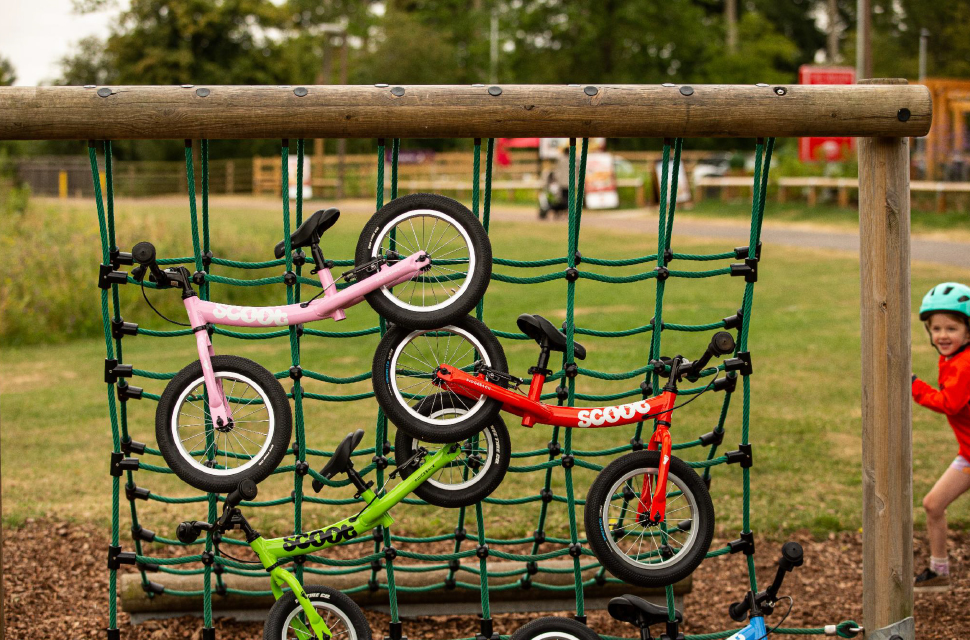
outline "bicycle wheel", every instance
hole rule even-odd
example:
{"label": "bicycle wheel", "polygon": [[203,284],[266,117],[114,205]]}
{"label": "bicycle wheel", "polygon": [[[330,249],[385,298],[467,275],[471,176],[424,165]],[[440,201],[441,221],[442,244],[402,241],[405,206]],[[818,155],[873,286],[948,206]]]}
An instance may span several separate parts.
{"label": "bicycle wheel", "polygon": [[[328,587],[316,585],[308,585],[304,587],[307,597],[332,633],[332,640],[371,640],[371,630],[363,612],[357,604],[342,592]],[[310,640],[314,637],[304,611],[296,597],[288,591],[271,608],[264,626],[264,640]]]}
{"label": "bicycle wheel", "polygon": [[482,225],[466,207],[457,201],[434,194],[420,193],[397,198],[380,209],[367,223],[361,233],[355,253],[355,263],[359,266],[391,251],[406,256],[423,250],[431,257],[430,268],[409,281],[391,288],[384,287],[366,295],[366,300],[379,314],[394,323],[412,328],[434,328],[455,322],[473,309],[485,293],[491,276],[492,259],[490,242]]}
{"label": "bicycle wheel", "polygon": [[[644,587],[658,587],[670,585],[686,577],[702,562],[710,546],[714,528],[714,511],[710,495],[701,479],[688,464],[671,456],[668,476],[666,514],[665,521],[655,525],[638,515],[638,507],[645,480],[649,491],[656,483],[660,452],[642,450],[625,455],[611,462],[597,477],[588,492],[584,516],[586,531],[591,548],[604,567],[617,577],[631,584]],[[645,511],[650,505],[643,505]]]}
{"label": "bicycle wheel", "polygon": [[[510,462],[510,440],[506,426],[500,416],[496,417],[482,432],[474,434],[461,443],[462,451],[455,460],[419,485],[414,491],[416,495],[433,505],[445,508],[456,508],[476,504],[491,494],[504,478]],[[420,445],[432,454],[442,447],[422,442],[399,428],[395,440],[395,461],[405,479],[415,471],[415,467],[403,467],[414,455]],[[451,394],[450,398],[424,398],[415,408],[418,413],[457,416],[463,415],[473,401]]]}
{"label": "bicycle wheel", "polygon": [[273,472],[286,453],[292,429],[290,406],[285,392],[272,373],[251,360],[231,355],[218,355],[210,358],[217,382],[221,382],[233,420],[228,426],[213,426],[205,400],[205,385],[200,360],[182,369],[169,383],[162,394],[156,412],[156,438],[161,452],[168,465],[178,477],[195,488],[208,492],[225,493],[234,490],[242,479],[259,482]]}
{"label": "bicycle wheel", "polygon": [[574,619],[552,616],[535,619],[521,627],[512,634],[511,640],[600,640],[600,636],[584,624]]}
{"label": "bicycle wheel", "polygon": [[[461,441],[484,429],[494,421],[501,407],[500,401],[482,396],[472,402],[464,414],[431,411],[419,412],[414,404],[427,398],[423,407],[440,408],[454,406],[453,393],[433,384],[436,367],[445,363],[470,373],[477,361],[495,370],[507,372],[507,365],[504,353],[498,341],[485,325],[472,317],[466,316],[454,323],[435,330],[411,330],[397,326],[388,331],[378,345],[374,358],[372,371],[375,397],[387,416],[398,428],[423,441],[437,443],[452,443]],[[506,381],[496,383],[506,387]]]}

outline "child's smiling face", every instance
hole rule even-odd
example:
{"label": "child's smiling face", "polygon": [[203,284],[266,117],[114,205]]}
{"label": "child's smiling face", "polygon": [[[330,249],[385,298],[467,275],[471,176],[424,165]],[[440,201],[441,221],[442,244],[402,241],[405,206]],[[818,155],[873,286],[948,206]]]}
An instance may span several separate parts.
{"label": "child's smiling face", "polygon": [[970,330],[962,316],[946,313],[933,313],[927,323],[932,343],[945,358],[951,356],[970,341]]}

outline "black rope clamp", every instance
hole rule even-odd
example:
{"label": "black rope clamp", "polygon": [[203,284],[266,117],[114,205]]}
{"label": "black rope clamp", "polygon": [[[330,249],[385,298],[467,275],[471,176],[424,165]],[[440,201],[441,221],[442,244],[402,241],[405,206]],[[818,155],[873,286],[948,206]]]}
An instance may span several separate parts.
{"label": "black rope clamp", "polygon": [[550,457],[554,458],[560,455],[561,451],[561,444],[557,441],[549,441],[547,445]]}
{"label": "black rope clamp", "polygon": [[574,378],[578,376],[578,365],[574,362],[570,362],[565,364],[564,369],[564,373],[567,378]]}
{"label": "black rope clamp", "polygon": [[719,391],[723,391],[727,393],[732,393],[736,390],[737,376],[726,376],[715,380],[712,388],[715,392]]}
{"label": "black rope clamp", "polygon": [[303,369],[298,365],[294,365],[289,370],[289,377],[294,380],[300,380],[303,376]]}
{"label": "black rope clamp", "polygon": [[453,572],[457,572],[460,568],[460,561],[456,558],[452,558],[454,559],[449,560],[448,564],[449,570]]}
{"label": "black rope clamp", "polygon": [[126,482],[125,491],[126,498],[130,501],[139,500],[148,500],[151,493],[149,489],[140,487]]}
{"label": "black rope clamp", "polygon": [[119,340],[126,335],[136,336],[138,332],[138,324],[123,321],[123,318],[118,317],[111,321],[111,332],[114,339]]}
{"label": "black rope clamp", "polygon": [[117,270],[120,266],[130,266],[134,264],[133,255],[129,252],[121,252],[118,248],[114,248],[109,253],[109,260],[111,265]]}
{"label": "black rope clamp", "polygon": [[555,389],[557,400],[565,402],[568,398],[569,393],[567,388],[562,385],[558,385]]}
{"label": "black rope clamp", "polygon": [[201,561],[204,566],[212,566],[215,562],[215,555],[210,551],[203,551],[201,554]]}
{"label": "black rope clamp", "polygon": [[671,262],[674,258],[673,252],[670,248],[666,248],[663,254],[664,264],[665,266]]}
{"label": "black rope clamp", "polygon": [[662,282],[669,278],[669,270],[665,267],[656,267],[654,270],[657,274],[656,278],[658,282]]}
{"label": "black rope clamp", "polygon": [[378,580],[374,578],[368,579],[368,587],[369,591],[373,592],[377,592],[380,588]]}
{"label": "black rope clamp", "polygon": [[575,558],[579,558],[582,554],[582,546],[579,542],[570,544],[569,549],[569,555]]}
{"label": "black rope clamp", "polygon": [[635,438],[631,438],[630,443],[632,446],[632,451],[639,451],[644,449],[644,443],[642,439],[634,437]]}
{"label": "black rope clamp", "polygon": [[493,620],[490,618],[482,618],[480,621],[480,629],[481,633],[476,636],[475,640],[499,640],[501,636],[493,631]]}
{"label": "black rope clamp", "polygon": [[728,464],[738,463],[743,468],[749,468],[753,465],[752,446],[749,442],[748,444],[739,444],[739,450],[728,452],[725,454]]}
{"label": "black rope clamp", "polygon": [[444,586],[446,590],[452,590],[456,589],[457,585],[456,581],[454,577],[449,576],[444,579]]}
{"label": "black rope clamp", "polygon": [[579,266],[582,262],[583,257],[580,251],[577,250],[574,254],[574,264]]}
{"label": "black rope clamp", "polygon": [[[749,244],[744,246],[736,247],[734,249],[735,259],[745,259],[749,257]],[[755,259],[760,260],[762,247],[762,242],[760,241],[756,244]]]}
{"label": "black rope clamp", "polygon": [[489,548],[487,544],[480,544],[476,549],[476,556],[481,559],[487,558],[489,554]]}
{"label": "black rope clamp", "polygon": [[397,553],[396,549],[392,546],[386,546],[383,551],[385,558],[389,561],[393,561],[397,557]]}
{"label": "black rope clamp", "polygon": [[303,565],[306,561],[306,555],[299,555],[291,557],[295,565]]}
{"label": "black rope clamp", "polygon": [[389,625],[389,635],[384,638],[384,640],[407,640],[406,636],[402,635],[403,628],[402,622],[391,622]]}
{"label": "black rope clamp", "polygon": [[117,270],[110,264],[106,265],[102,264],[99,267],[98,287],[103,290],[108,290],[113,285],[123,285],[127,283],[128,277],[128,272]]}
{"label": "black rope clamp", "polygon": [[640,389],[643,397],[645,399],[653,396],[653,387],[651,383],[647,381],[643,381],[640,385]]}
{"label": "black rope clamp", "polygon": [[[160,595],[164,594],[165,590],[164,586],[158,583],[151,581],[142,584],[143,590],[150,595]],[[213,638],[214,636],[214,628],[213,630]],[[205,640],[204,636],[202,640]]]}
{"label": "black rope clamp", "polygon": [[529,575],[535,575],[539,572],[536,560],[527,562],[526,568]]}
{"label": "black rope clamp", "polygon": [[125,384],[119,384],[116,386],[117,396],[120,402],[125,402],[130,399],[137,400],[141,400],[143,393],[143,388],[133,386]]}
{"label": "black rope clamp", "polygon": [[378,470],[383,470],[388,468],[389,464],[388,458],[384,456],[380,455],[376,455],[372,457],[372,461],[375,465]]}
{"label": "black rope clamp", "polygon": [[203,265],[207,270],[211,266],[214,256],[213,252],[211,250],[203,253],[201,259]]}
{"label": "black rope clamp", "polygon": [[561,462],[563,468],[568,469],[572,468],[574,466],[575,462],[574,456],[570,454],[562,455]]}
{"label": "black rope clamp", "polygon": [[539,530],[534,530],[533,535],[534,540],[536,544],[542,544],[546,541],[546,537],[544,532]]}
{"label": "black rope clamp", "polygon": [[[224,597],[228,595],[228,590],[226,584],[220,581],[213,590],[214,593],[220,596]],[[215,565],[217,566],[212,570],[218,574],[220,573],[217,570],[223,566],[221,565]]]}
{"label": "black rope clamp", "polygon": [[551,488],[545,487],[540,492],[540,496],[543,503],[548,503],[552,502],[553,498],[553,493]]}
{"label": "black rope clamp", "polygon": [[109,546],[108,553],[108,561],[107,565],[110,570],[118,570],[122,564],[135,565],[137,561],[135,552],[122,552],[120,546]]}
{"label": "black rope clamp", "polygon": [[743,325],[743,310],[739,309],[736,314],[722,319],[723,324],[725,329],[741,329]]}
{"label": "black rope clamp", "polygon": [[467,537],[467,531],[463,528],[456,528],[454,534],[455,539],[458,543],[464,541]]}
{"label": "black rope clamp", "polygon": [[733,277],[744,277],[746,283],[753,283],[757,282],[758,276],[757,268],[759,262],[757,258],[746,258],[743,263],[735,263],[730,265],[730,275]]}
{"label": "black rope clamp", "polygon": [[107,640],[120,640],[120,629],[114,628],[116,629],[112,629],[108,628],[110,629],[106,629],[107,635]]}
{"label": "black rope clamp", "polygon": [[302,460],[298,460],[294,465],[294,469],[295,473],[299,476],[304,476],[308,474],[310,468],[307,462]]}
{"label": "black rope clamp", "polygon": [[524,590],[529,590],[532,586],[532,581],[528,576],[524,576],[520,578],[519,583],[520,588]]}
{"label": "black rope clamp", "polygon": [[129,439],[129,440],[121,442],[121,448],[124,453],[129,456],[133,454],[137,454],[140,455],[145,453],[146,445],[143,443],[135,441]]}
{"label": "black rope clamp", "polygon": [[725,431],[716,429],[705,434],[701,435],[699,439],[702,446],[709,446],[713,445],[717,446],[722,444]]}
{"label": "black rope clamp", "polygon": [[742,533],[740,535],[739,539],[729,542],[728,545],[731,554],[742,552],[747,556],[752,556],[755,552],[755,548],[753,532]]}
{"label": "black rope clamp", "polygon": [[302,250],[298,250],[293,254],[292,258],[292,262],[294,266],[300,267],[306,264],[306,254]]}
{"label": "black rope clamp", "polygon": [[204,285],[206,281],[206,276],[207,274],[203,271],[197,271],[192,274],[191,278],[193,283],[200,287]]}
{"label": "black rope clamp", "polygon": [[139,469],[139,460],[136,458],[125,457],[124,452],[112,452],[111,455],[109,471],[111,476],[116,477],[121,477],[124,471],[135,471]]}
{"label": "black rope clamp", "polygon": [[139,540],[147,542],[154,542],[156,535],[154,531],[147,529],[139,524],[132,526],[131,531],[133,540]]}
{"label": "black rope clamp", "polygon": [[105,359],[104,372],[104,379],[107,384],[111,384],[116,383],[119,378],[125,378],[132,377],[133,373],[133,365],[119,364],[117,359]]}
{"label": "black rope clamp", "polygon": [[160,571],[160,566],[156,564],[150,563],[136,562],[136,568],[141,572],[146,572],[155,573]]}
{"label": "black rope clamp", "polygon": [[576,282],[579,278],[579,272],[576,268],[570,267],[565,270],[565,279],[569,282]]}
{"label": "black rope clamp", "polygon": [[606,585],[607,581],[606,576],[599,572],[598,571],[594,578],[596,585],[601,587]]}
{"label": "black rope clamp", "polygon": [[753,372],[752,360],[750,352],[739,352],[735,358],[729,358],[724,361],[724,369],[726,372],[737,371],[743,376],[750,376]]}
{"label": "black rope clamp", "polygon": [[377,526],[372,531],[372,539],[376,542],[383,542],[383,530],[381,526]]}
{"label": "black rope clamp", "polygon": [[[217,575],[223,575],[225,572],[225,568],[223,564],[218,564],[213,568],[213,572]],[[224,592],[218,595],[226,595],[226,593]],[[224,589],[224,584],[220,586]]]}

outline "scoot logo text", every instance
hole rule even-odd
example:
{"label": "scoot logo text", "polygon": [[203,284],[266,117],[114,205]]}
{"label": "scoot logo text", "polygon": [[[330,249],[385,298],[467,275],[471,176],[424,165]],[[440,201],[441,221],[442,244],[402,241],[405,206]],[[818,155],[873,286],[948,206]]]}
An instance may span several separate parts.
{"label": "scoot logo text", "polygon": [[648,413],[651,408],[649,404],[645,399],[637,402],[622,405],[578,411],[578,427],[600,426],[604,424],[611,424],[616,423],[622,420],[629,420],[634,418],[639,415]]}
{"label": "scoot logo text", "polygon": [[349,540],[355,538],[358,534],[354,528],[345,524],[338,529],[337,527],[330,527],[326,529],[320,529],[307,533],[297,534],[293,536],[288,536],[283,538],[283,551],[292,551],[296,549],[306,549],[312,546],[321,546],[326,543],[336,544],[344,540]]}
{"label": "scoot logo text", "polygon": [[217,304],[213,304],[212,314],[215,318],[236,321],[240,321],[251,324],[284,326],[289,324],[286,310],[279,308],[265,308],[232,306]]}

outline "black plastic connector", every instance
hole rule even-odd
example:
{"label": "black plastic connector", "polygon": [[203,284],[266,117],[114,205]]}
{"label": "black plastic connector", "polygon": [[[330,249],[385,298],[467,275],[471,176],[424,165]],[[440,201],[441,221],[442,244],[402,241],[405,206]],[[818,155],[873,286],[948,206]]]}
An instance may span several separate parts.
{"label": "black plastic connector", "polygon": [[112,337],[117,340],[126,335],[135,336],[138,332],[138,324],[126,322],[121,318],[116,318],[111,321],[111,329]]}
{"label": "black plastic connector", "polygon": [[635,438],[631,438],[630,442],[632,446],[632,451],[639,451],[644,449],[644,443],[642,439],[634,437]]}
{"label": "black plastic connector", "polygon": [[476,556],[481,559],[487,558],[489,554],[489,548],[487,544],[480,544],[476,549]]}
{"label": "black plastic connector", "polygon": [[376,455],[372,457],[372,461],[375,465],[378,470],[383,470],[388,468],[389,464],[388,458],[384,456],[380,455]]}
{"label": "black plastic connector", "polygon": [[585,615],[575,615],[574,614],[573,619],[585,625],[587,624],[587,616]]}
{"label": "black plastic connector", "polygon": [[701,435],[699,439],[702,446],[709,446],[713,445],[717,446],[722,444],[725,432],[723,430],[719,431],[716,429],[705,434]]}
{"label": "black plastic connector", "polygon": [[299,460],[294,464],[294,469],[295,473],[299,476],[304,476],[308,474],[310,468],[308,463],[305,461]]}
{"label": "black plastic connector", "polygon": [[122,285],[127,283],[128,277],[128,273],[123,271],[116,270],[112,265],[102,265],[99,265],[98,287],[103,290],[108,290],[113,285]]}
{"label": "black plastic connector", "polygon": [[289,377],[294,380],[300,380],[303,376],[303,369],[298,365],[294,365],[289,370]]}
{"label": "black plastic connector", "polygon": [[742,533],[740,535],[739,539],[729,542],[728,545],[731,554],[742,552],[747,556],[752,556],[755,552],[755,548],[753,532]]}
{"label": "black plastic connector", "polygon": [[455,539],[457,542],[461,542],[467,539],[467,531],[463,528],[455,528]]}
{"label": "black plastic connector", "polygon": [[[213,568],[213,572],[217,575],[222,575],[225,573],[225,569],[224,565],[218,564]],[[220,595],[227,595],[224,593],[220,593]]]}
{"label": "black plastic connector", "polygon": [[125,458],[123,452],[113,452],[111,454],[109,471],[111,476],[116,477],[121,477],[124,471],[135,471],[139,469],[139,460],[136,458]]}
{"label": "black plastic connector", "polygon": [[599,572],[595,575],[594,580],[596,585],[601,587],[607,585],[607,580],[606,576]]}
{"label": "black plastic connector", "polygon": [[564,373],[567,378],[574,378],[578,376],[578,365],[574,362],[569,362],[564,365]]}
{"label": "black plastic connector", "polygon": [[574,268],[569,268],[565,270],[565,279],[569,282],[574,282],[579,279],[579,271]]}
{"label": "black plastic connector", "polygon": [[743,325],[743,310],[739,309],[736,314],[723,318],[722,320],[725,329],[740,329]]}
{"label": "black plastic connector", "polygon": [[457,584],[455,578],[449,576],[444,579],[444,586],[446,590],[456,590]]}
{"label": "black plastic connector", "polygon": [[555,388],[555,391],[557,400],[564,402],[568,399],[568,394],[569,396],[568,389],[564,386],[560,385]]}
{"label": "black plastic connector", "polygon": [[160,571],[160,566],[152,563],[148,563],[136,562],[136,567],[139,571],[149,573],[156,573]]}
{"label": "black plastic connector", "polygon": [[370,567],[373,572],[378,572],[382,570],[383,566],[380,560],[372,560],[370,563]]}
{"label": "black plastic connector", "polygon": [[119,364],[117,359],[105,359],[104,370],[104,379],[105,383],[110,384],[116,383],[119,378],[128,378],[133,376],[133,365]]}
{"label": "black plastic connector", "polygon": [[640,389],[643,397],[645,399],[653,396],[653,388],[652,383],[647,381],[643,381],[640,385]]}
{"label": "black plastic connector", "polygon": [[120,546],[109,546],[107,567],[112,570],[118,570],[122,564],[135,565],[137,561],[136,558],[136,554],[132,552],[122,552]]}
{"label": "black plastic connector", "polygon": [[154,542],[156,535],[154,531],[145,528],[140,525],[134,525],[131,530],[133,540],[140,540],[146,542]]}
{"label": "black plastic connector", "polygon": [[141,455],[145,453],[146,445],[143,443],[131,440],[121,442],[121,448],[124,453],[129,456],[133,454]]}
{"label": "black plastic connector", "polygon": [[753,374],[753,366],[750,352],[739,352],[735,358],[729,358],[724,361],[724,369],[726,372],[737,371],[743,376],[747,376]]}
{"label": "black plastic connector", "polygon": [[211,250],[203,253],[201,257],[202,262],[203,266],[207,269],[211,266],[214,256],[213,252]]}
{"label": "black plastic connector", "polygon": [[116,387],[117,397],[120,402],[125,402],[130,399],[139,400],[143,397],[143,388],[133,386],[126,384],[118,384]]}
{"label": "black plastic connector", "polygon": [[294,266],[301,267],[306,264],[306,254],[301,249],[293,253],[292,262]]}
{"label": "black plastic connector", "polygon": [[730,275],[733,277],[744,277],[746,283],[757,283],[758,275],[757,269],[758,265],[758,258],[748,258],[742,263],[735,263],[730,265]]}
{"label": "black plastic connector", "polygon": [[453,572],[457,572],[460,568],[460,561],[456,558],[452,558],[454,559],[449,560],[448,564],[449,570]]}
{"label": "black plastic connector", "polygon": [[582,554],[582,546],[579,542],[570,544],[569,549],[569,555],[575,558],[579,558]]}
{"label": "black plastic connector", "polygon": [[[227,587],[225,583],[220,580],[214,588],[213,587],[213,592],[217,595],[224,597],[228,595],[228,591]],[[216,565],[213,571],[222,567],[222,565]]]}
{"label": "black plastic connector", "polygon": [[753,465],[752,446],[749,442],[748,444],[739,444],[739,450],[728,452],[725,454],[728,464],[738,463],[743,468],[749,468]]}
{"label": "black plastic connector", "polygon": [[202,635],[201,640],[216,640],[215,630],[214,627],[207,627],[209,628],[204,627],[202,630]]}
{"label": "black plastic connector", "polygon": [[306,555],[297,555],[299,556],[293,556],[292,558],[293,562],[297,565],[301,565],[305,564],[306,560]]}
{"label": "black plastic connector", "polygon": [[214,564],[215,556],[211,551],[203,551],[201,554],[201,561],[204,566],[211,566]]}
{"label": "black plastic connector", "polygon": [[553,501],[553,494],[552,489],[547,487],[540,490],[540,495],[542,502],[547,503],[547,504]]}
{"label": "black plastic connector", "polygon": [[378,526],[373,529],[371,534],[372,538],[375,542],[383,542],[383,531],[382,527]]}
{"label": "black plastic connector", "polygon": [[191,279],[194,284],[200,287],[206,283],[206,276],[207,274],[203,271],[196,271],[191,275]]}
{"label": "black plastic connector", "polygon": [[715,392],[719,391],[723,391],[727,393],[732,393],[736,390],[737,380],[738,380],[737,376],[726,376],[715,380],[712,388]]}
{"label": "black plastic connector", "polygon": [[548,441],[547,447],[549,452],[550,458],[555,458],[561,454],[561,444],[557,441]]}
{"label": "black plastic connector", "polygon": [[654,270],[657,274],[656,278],[658,282],[663,282],[669,278],[669,270],[665,267],[656,267]]}
{"label": "black plastic connector", "polygon": [[402,622],[391,622],[389,625],[389,635],[385,636],[384,640],[407,640],[406,636],[402,635],[403,629]]}
{"label": "black plastic connector", "polygon": [[136,485],[126,484],[125,491],[126,498],[130,501],[139,500],[148,500],[151,493],[149,489],[139,487]]}
{"label": "black plastic connector", "polygon": [[132,266],[134,262],[132,254],[129,252],[123,252],[116,248],[109,251],[109,260],[111,265],[116,269],[122,266]]}
{"label": "black plastic connector", "polygon": [[531,561],[527,563],[526,567],[528,575],[537,575],[538,571],[537,561]]}
{"label": "black plastic connector", "polygon": [[114,628],[116,629],[109,629],[111,628],[107,629],[106,628],[107,640],[120,640],[120,629]]}
{"label": "black plastic connector", "polygon": [[142,586],[143,590],[150,595],[160,595],[164,594],[165,590],[164,586],[158,583],[151,581],[146,582],[148,583],[143,583]]}
{"label": "black plastic connector", "polygon": [[534,542],[538,544],[544,544],[546,540],[545,532],[538,530],[534,530],[533,535]]}
{"label": "black plastic connector", "polygon": [[[747,259],[749,256],[749,245],[744,245],[746,246],[735,247],[734,252],[736,259]],[[755,259],[760,260],[762,247],[762,242],[760,241],[756,244]]]}
{"label": "black plastic connector", "polygon": [[284,283],[288,286],[292,286],[296,284],[297,280],[297,277],[294,271],[288,271],[283,274],[283,279]]}
{"label": "black plastic connector", "polygon": [[519,583],[519,587],[523,590],[530,590],[532,586],[532,581],[528,576],[520,577]]}
{"label": "black plastic connector", "polygon": [[574,264],[578,266],[582,263],[582,259],[583,257],[580,251],[577,250],[574,254]]}
{"label": "black plastic connector", "polygon": [[574,455],[570,454],[562,455],[561,462],[564,469],[569,469],[573,467],[575,463]]}
{"label": "black plastic connector", "polygon": [[397,557],[397,553],[396,549],[392,546],[386,546],[383,551],[385,558],[389,561],[393,561]]}
{"label": "black plastic connector", "polygon": [[380,588],[378,580],[374,578],[368,580],[368,587],[369,591],[373,592],[377,592]]}
{"label": "black plastic connector", "polygon": [[672,249],[668,248],[664,250],[663,257],[665,266],[671,262],[672,262],[674,258],[673,254]]}

